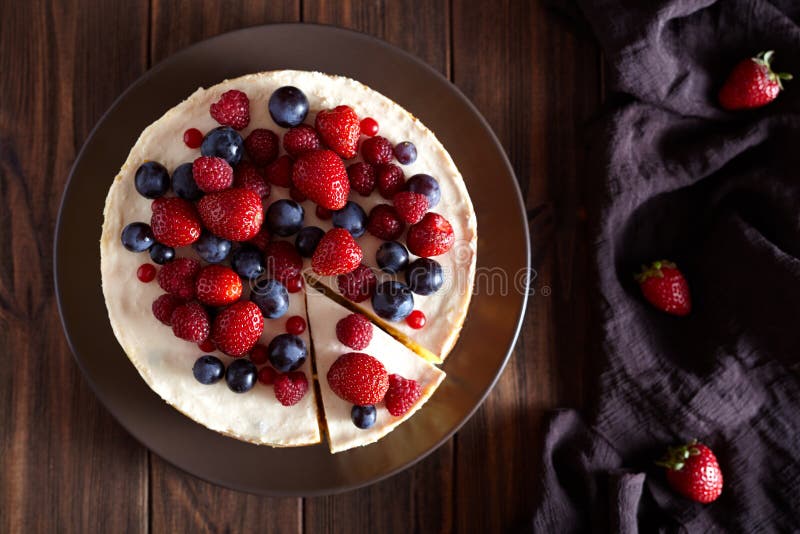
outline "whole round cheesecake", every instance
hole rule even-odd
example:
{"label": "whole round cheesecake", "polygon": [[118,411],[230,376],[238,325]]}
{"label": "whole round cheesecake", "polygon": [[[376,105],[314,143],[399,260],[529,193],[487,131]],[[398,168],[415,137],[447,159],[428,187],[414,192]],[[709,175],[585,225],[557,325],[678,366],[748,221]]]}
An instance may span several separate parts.
{"label": "whole round cheesecake", "polygon": [[445,376],[436,366],[451,352],[467,314],[475,271],[477,234],[475,214],[462,177],[446,150],[428,128],[397,104],[355,80],[313,72],[284,70],[248,75],[197,91],[144,130],[108,191],[101,242],[102,285],[111,324],[118,341],[147,384],[168,403],[205,427],[241,440],[274,446],[298,446],[319,443],[326,428],[333,453],[374,442],[413,415],[430,397]]}

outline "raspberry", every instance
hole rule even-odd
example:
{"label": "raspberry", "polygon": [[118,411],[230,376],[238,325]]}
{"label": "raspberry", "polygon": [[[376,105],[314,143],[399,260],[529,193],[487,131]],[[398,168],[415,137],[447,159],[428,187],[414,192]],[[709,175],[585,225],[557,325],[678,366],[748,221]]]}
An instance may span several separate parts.
{"label": "raspberry", "polygon": [[194,128],[189,128],[184,132],[183,136],[183,140],[187,147],[194,149],[199,148],[201,145],[204,137],[202,133],[198,129]]}
{"label": "raspberry", "polygon": [[164,197],[155,199],[152,204],[151,228],[153,235],[158,242],[171,247],[177,247],[186,246],[198,240],[201,234],[200,220],[194,205],[187,200],[177,197]]}
{"label": "raspberry", "polygon": [[164,265],[160,270],[157,277],[159,286],[166,292],[186,300],[193,298],[195,294],[195,279],[200,270],[200,263],[196,260],[188,258],[179,258]]}
{"label": "raspberry", "polygon": [[321,206],[317,205],[315,209],[315,212],[318,218],[322,220],[328,220],[332,218],[332,212],[326,208]]}
{"label": "raspberry", "polygon": [[384,164],[376,167],[376,173],[378,189],[381,196],[389,201],[399,192],[403,189],[405,182],[405,176],[402,170],[399,166],[392,164]]}
{"label": "raspberry", "polygon": [[368,219],[367,229],[370,233],[379,238],[388,241],[392,241],[398,239],[402,234],[405,228],[405,224],[393,206],[386,204],[378,204],[371,209]]}
{"label": "raspberry", "polygon": [[256,167],[251,162],[243,161],[235,168],[234,175],[233,186],[237,188],[249,189],[257,193],[262,199],[267,198],[270,194],[270,185],[266,180],[262,171]]}
{"label": "raspberry", "polygon": [[379,130],[379,125],[377,121],[371,117],[367,117],[360,122],[360,129],[362,134],[366,136],[371,137],[376,136]]}
{"label": "raspberry", "polygon": [[287,333],[297,336],[303,333],[306,329],[306,323],[304,319],[300,316],[291,316],[286,322],[286,329]]}
{"label": "raspberry", "polygon": [[333,392],[341,398],[353,404],[361,406],[378,403],[383,399],[388,387],[388,375],[385,368],[381,362],[372,356],[363,353],[351,352],[340,356],[329,369],[326,377]]}
{"label": "raspberry", "polygon": [[276,399],[284,406],[291,406],[297,404],[304,397],[308,390],[308,381],[304,373],[299,371],[295,371],[289,373],[277,376],[274,380],[274,390]]}
{"label": "raspberry", "polygon": [[327,232],[320,241],[312,257],[312,267],[315,273],[324,276],[343,274],[350,272],[357,268],[363,258],[363,252],[352,236],[346,229],[334,228]]}
{"label": "raspberry", "polygon": [[203,341],[208,338],[210,329],[208,313],[203,306],[196,302],[190,302],[176,307],[172,314],[170,319],[174,335],[179,338],[191,342],[198,343]]}
{"label": "raspberry", "polygon": [[157,273],[156,267],[149,263],[141,264],[137,271],[137,277],[140,281],[144,283],[148,283],[152,281],[155,277]]}
{"label": "raspberry", "polygon": [[245,138],[244,143],[245,149],[251,161],[258,166],[265,166],[275,161],[278,155],[279,147],[279,140],[277,135],[272,131],[267,129],[260,128],[254,130]]}
{"label": "raspberry", "polygon": [[369,196],[373,191],[375,187],[376,176],[375,169],[372,165],[362,162],[358,162],[351,165],[347,168],[347,172],[351,188],[363,196]]}
{"label": "raspberry", "polygon": [[172,314],[177,307],[185,303],[185,301],[176,295],[167,293],[161,295],[153,301],[152,306],[153,315],[164,325],[171,326],[171,320]]}
{"label": "raspberry", "polygon": [[386,407],[390,414],[396,417],[406,414],[420,398],[422,392],[420,386],[415,380],[403,378],[401,375],[393,374],[388,377],[389,382],[389,386],[384,399]]}
{"label": "raspberry", "polygon": [[289,280],[298,276],[302,268],[302,259],[294,246],[289,241],[273,241],[267,245],[264,253],[267,272],[268,276],[286,285]]}
{"label": "raspberry", "polygon": [[362,315],[353,313],[338,321],[335,328],[337,338],[341,343],[350,348],[358,350],[366,349],[371,341],[373,335],[372,324]]}
{"label": "raspberry", "polygon": [[393,202],[398,214],[406,223],[415,224],[421,220],[428,208],[428,201],[426,196],[421,194],[408,191],[402,191],[394,195]]}
{"label": "raspberry", "polygon": [[227,161],[218,157],[202,156],[194,160],[192,167],[192,173],[195,181],[200,190],[206,193],[221,191],[231,187],[234,180],[233,169]]}
{"label": "raspberry", "polygon": [[375,274],[370,267],[362,263],[356,269],[349,273],[339,275],[337,278],[337,283],[340,293],[346,298],[354,302],[361,302],[371,297],[377,284],[377,279]]}
{"label": "raspberry", "polygon": [[254,237],[247,241],[247,243],[251,244],[263,252],[266,248],[270,240],[270,235],[265,224]]}
{"label": "raspberry", "polygon": [[302,123],[301,125],[291,128],[284,134],[283,141],[283,146],[287,153],[293,158],[297,158],[303,153],[321,148],[321,142],[316,130],[310,126]]}
{"label": "raspberry", "polygon": [[407,237],[407,243],[409,251],[414,254],[421,257],[430,257],[440,255],[445,253],[451,249],[455,239],[454,233],[451,225],[445,218],[438,214],[430,212],[426,214],[420,222],[410,227]]}
{"label": "raspberry", "polygon": [[393,158],[393,145],[389,140],[381,136],[375,136],[365,140],[362,144],[361,151],[364,160],[372,164],[387,164],[391,162]]}
{"label": "raspberry", "polygon": [[198,201],[197,208],[204,226],[215,235],[233,241],[246,241],[256,236],[260,230],[263,222],[264,214],[261,198],[250,189],[233,188],[224,191],[208,194]]}
{"label": "raspberry", "polygon": [[425,315],[422,311],[418,310],[413,310],[406,319],[406,323],[412,328],[416,329],[420,329],[424,327],[427,320]]}
{"label": "raspberry", "polygon": [[291,179],[293,167],[293,161],[288,155],[283,155],[266,167],[265,172],[266,178],[269,183],[276,186],[285,187],[289,187],[291,184]]}
{"label": "raspberry", "polygon": [[214,320],[212,331],[212,336],[219,349],[226,354],[235,357],[239,357],[249,352],[258,341],[263,331],[264,323],[263,317],[257,305],[250,301],[239,301],[221,311]]}
{"label": "raspberry", "polygon": [[220,124],[224,126],[229,126],[237,130],[241,130],[247,127],[250,121],[249,110],[249,99],[245,93],[237,90],[229,90],[221,95],[218,101],[210,106],[210,115]]}
{"label": "raspberry", "polygon": [[262,384],[267,386],[273,384],[275,379],[279,373],[269,366],[265,366],[259,370],[258,375],[258,381]]}
{"label": "raspberry", "polygon": [[211,306],[224,306],[233,303],[241,297],[243,288],[241,280],[237,274],[229,267],[218,265],[208,265],[201,270],[196,279],[196,295],[198,300],[202,303]]}
{"label": "raspberry", "polygon": [[257,344],[251,349],[249,357],[252,362],[257,365],[262,365],[266,363],[268,359],[268,354],[267,347],[261,343]]}

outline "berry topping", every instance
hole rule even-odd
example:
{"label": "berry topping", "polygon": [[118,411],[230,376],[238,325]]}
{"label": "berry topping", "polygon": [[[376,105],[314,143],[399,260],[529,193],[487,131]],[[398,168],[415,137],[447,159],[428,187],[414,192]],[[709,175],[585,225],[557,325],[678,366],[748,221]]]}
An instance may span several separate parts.
{"label": "berry topping", "polygon": [[380,317],[389,321],[400,321],[404,319],[413,311],[414,305],[413,295],[409,287],[400,282],[394,281],[386,281],[376,286],[371,302],[375,313]]}
{"label": "berry topping", "polygon": [[294,127],[302,123],[305,119],[309,109],[309,104],[307,98],[301,90],[292,86],[285,86],[276,90],[270,97],[268,105],[269,112],[274,122],[280,126],[286,128]]}
{"label": "berry topping", "polygon": [[155,277],[157,272],[155,266],[149,263],[143,263],[137,270],[137,277],[140,281],[144,283],[148,283],[152,281]]}
{"label": "berry topping", "polygon": [[335,210],[343,208],[346,203],[350,187],[345,167],[340,157],[330,150],[319,150],[305,153],[295,162],[292,173],[292,179],[294,186],[311,200],[328,209]]}
{"label": "berry topping", "polygon": [[310,126],[303,123],[298,126],[291,128],[284,134],[283,141],[283,146],[286,151],[291,157],[296,158],[302,154],[309,151],[321,148],[321,141],[315,129]]}
{"label": "berry topping", "polygon": [[194,201],[198,200],[203,196],[203,192],[198,187],[193,175],[193,163],[185,163],[180,165],[173,171],[172,180],[172,186],[176,195],[187,200]]}
{"label": "berry topping", "polygon": [[396,417],[406,414],[420,398],[422,392],[420,386],[415,380],[403,378],[402,376],[392,373],[389,377],[389,386],[384,399],[386,407],[390,414]]}
{"label": "berry topping", "polygon": [[394,154],[396,158],[401,164],[406,165],[414,163],[417,158],[417,151],[415,145],[409,141],[405,141],[398,144],[394,147]]}
{"label": "berry topping", "polygon": [[377,411],[374,405],[370,404],[371,405],[362,406],[354,405],[351,410],[351,419],[356,427],[362,429],[366,429],[370,428],[375,424],[377,416]]}
{"label": "berry topping", "polygon": [[264,224],[262,226],[258,233],[252,238],[246,242],[259,250],[263,252],[270,241],[270,235],[268,229]]}
{"label": "berry topping", "polygon": [[380,136],[375,136],[365,140],[362,144],[361,149],[361,153],[365,161],[372,164],[387,164],[391,162],[393,158],[393,147],[390,141],[384,137]]}
{"label": "berry topping", "polygon": [[283,187],[289,187],[291,184],[291,179],[293,168],[293,161],[288,155],[283,155],[265,168],[265,175],[268,182],[273,185]]}
{"label": "berry topping", "polygon": [[249,99],[245,93],[237,90],[229,90],[221,95],[218,101],[210,105],[210,115],[220,124],[224,126],[229,126],[237,130],[241,130],[247,127],[250,121],[249,108]]}
{"label": "berry topping", "polygon": [[204,225],[214,234],[226,239],[234,241],[246,241],[252,238],[259,232],[264,217],[262,203],[260,198],[253,190],[234,188],[205,195],[197,204],[197,208]]}
{"label": "berry topping", "polygon": [[292,235],[298,232],[302,228],[304,217],[304,210],[302,206],[293,200],[281,199],[274,202],[268,207],[266,215],[266,226],[271,234],[284,237]]}
{"label": "berry topping", "polygon": [[258,374],[256,366],[250,361],[246,359],[241,359],[233,361],[228,367],[225,376],[228,388],[235,393],[244,393],[252,389],[256,382]]}
{"label": "berry topping", "polygon": [[371,137],[377,135],[379,129],[379,125],[377,121],[371,117],[367,117],[360,122],[361,133],[366,136]]}
{"label": "berry topping", "polygon": [[280,372],[284,373],[298,369],[305,362],[307,355],[307,351],[305,343],[302,338],[289,334],[281,334],[273,338],[269,344],[268,349],[269,360],[273,368]]}
{"label": "berry topping", "polygon": [[276,280],[265,278],[258,281],[252,288],[250,295],[250,300],[256,304],[265,318],[274,319],[281,317],[288,311],[289,303],[289,298],[287,289],[283,284]]}
{"label": "berry topping", "polygon": [[429,205],[428,209],[431,209],[439,203],[441,195],[440,187],[436,179],[429,175],[425,174],[417,174],[408,179],[405,185],[405,190],[408,191],[425,195],[428,201]]}
{"label": "berry topping", "polygon": [[278,137],[275,133],[267,129],[259,128],[254,130],[244,139],[244,147],[250,159],[255,165],[262,166],[270,164],[278,157],[279,147],[279,141]]}
{"label": "berry topping", "polygon": [[291,278],[286,282],[286,286],[289,293],[296,293],[302,290],[304,284],[302,275],[298,275],[295,277]]}
{"label": "berry topping", "polygon": [[268,360],[268,353],[267,348],[264,344],[257,343],[250,351],[249,357],[252,362],[257,365],[261,365],[265,364]]}
{"label": "berry topping", "polygon": [[425,314],[419,310],[415,310],[406,318],[406,322],[412,329],[420,329],[424,327],[427,321]]}
{"label": "berry topping", "polygon": [[219,263],[225,260],[229,255],[231,248],[231,241],[218,237],[206,231],[204,231],[198,240],[192,244],[192,247],[203,260],[209,263]]}
{"label": "berry topping", "polygon": [[269,366],[265,366],[259,370],[258,375],[258,382],[264,385],[268,386],[273,384],[275,379],[279,373]]}
{"label": "berry topping", "polygon": [[325,208],[321,206],[317,205],[315,209],[315,212],[318,218],[322,220],[328,220],[332,218],[332,211]]}
{"label": "berry topping", "polygon": [[380,269],[387,273],[394,274],[401,271],[407,267],[409,260],[409,255],[407,249],[401,244],[395,241],[390,241],[381,244],[376,253],[376,261]]}
{"label": "berry topping", "polygon": [[309,258],[312,257],[314,252],[325,233],[321,228],[314,226],[308,226],[299,231],[295,240],[295,246],[299,254],[303,257]]}
{"label": "berry topping", "polygon": [[413,254],[423,257],[429,257],[443,254],[450,250],[454,244],[455,238],[452,227],[448,221],[440,215],[435,213],[427,213],[420,222],[410,227],[407,236],[407,243],[409,251]]}
{"label": "berry topping", "polygon": [[201,131],[195,128],[189,128],[184,132],[183,137],[183,141],[186,146],[192,149],[196,149],[200,147],[202,143],[204,137]]}
{"label": "berry topping", "polygon": [[187,300],[193,298],[195,294],[195,279],[200,270],[200,263],[196,260],[189,258],[179,258],[161,267],[158,276],[158,282],[160,287],[166,292]]}
{"label": "berry topping", "polygon": [[174,248],[156,242],[148,251],[152,261],[160,265],[166,264],[175,258],[175,252]]}
{"label": "berry topping", "polygon": [[422,295],[428,295],[434,293],[440,289],[444,282],[444,276],[442,266],[436,261],[429,258],[419,258],[409,265],[405,273],[406,282],[411,290],[415,293]]}
{"label": "berry topping", "polygon": [[225,374],[225,369],[224,365],[220,359],[211,355],[204,355],[197,359],[194,364],[192,370],[195,379],[202,384],[207,385],[213,384],[222,379]]}
{"label": "berry topping", "polygon": [[715,455],[706,445],[693,441],[681,446],[669,448],[665,456],[657,464],[667,468],[666,476],[669,485],[678,493],[692,500],[702,503],[708,503],[717,499],[723,490],[723,475]]}
{"label": "berry topping", "polygon": [[196,279],[196,297],[203,304],[216,307],[228,305],[236,301],[241,297],[243,288],[240,278],[231,268],[219,265],[210,265],[201,269]]}
{"label": "berry topping", "polygon": [[304,397],[308,390],[308,381],[304,373],[297,371],[277,376],[274,380],[274,390],[276,399],[284,406],[291,406],[297,404]]}
{"label": "berry topping", "polygon": [[307,200],[307,196],[294,186],[290,186],[290,195],[291,199],[299,203],[305,202]]}
{"label": "berry topping", "polygon": [[343,229],[335,228],[328,231],[319,243],[312,257],[312,267],[315,273],[322,276],[344,274],[352,271],[358,267],[363,257],[363,252],[350,233]]}
{"label": "berry topping", "polygon": [[351,159],[356,156],[360,134],[360,125],[358,117],[352,108],[345,105],[341,105],[329,110],[322,110],[316,115],[315,126],[325,144],[344,159]]}
{"label": "berry topping", "polygon": [[335,327],[337,339],[343,344],[348,347],[357,350],[362,350],[367,348],[373,337],[373,326],[367,318],[360,314],[353,313],[339,320]]}
{"label": "berry topping", "polygon": [[231,128],[222,126],[214,129],[207,133],[201,146],[201,152],[202,156],[219,157],[226,160],[230,166],[235,166],[241,161],[244,151],[244,143],[238,132]]}
{"label": "berry topping", "polygon": [[199,343],[198,342],[198,347],[201,351],[206,352],[211,352],[215,350],[216,350],[216,346],[213,341],[209,338],[207,338],[207,339]]}
{"label": "berry topping", "polygon": [[367,216],[361,206],[354,202],[348,201],[342,209],[333,212],[332,219],[333,226],[337,228],[342,228],[348,231],[356,238],[361,236],[366,232]]}
{"label": "berry topping", "polygon": [[354,302],[361,302],[371,297],[377,284],[377,279],[375,274],[370,267],[362,263],[356,269],[349,273],[344,274],[337,276],[337,285],[340,292],[344,297]]}
{"label": "berry topping", "polygon": [[398,214],[406,223],[415,224],[421,220],[428,208],[428,198],[421,194],[407,191],[402,191],[394,195],[393,202]]}
{"label": "berry topping", "polygon": [[215,318],[212,331],[212,336],[220,351],[234,357],[239,357],[249,352],[259,339],[263,331],[264,324],[262,315],[258,307],[251,301],[239,301],[224,309]]}
{"label": "berry topping", "polygon": [[776,99],[783,87],[781,80],[791,80],[793,75],[786,73],[774,73],[770,65],[775,51],[761,52],[755,57],[744,60],[736,65],[718,94],[719,101],[723,108],[730,110],[752,109],[766,105]]}
{"label": "berry topping", "polygon": [[186,200],[178,197],[171,197],[167,198],[159,198],[153,201],[152,206],[151,226],[154,237],[159,242],[168,246],[177,247],[189,245],[198,239],[201,233],[200,220],[193,204]]}
{"label": "berry topping", "polygon": [[283,283],[299,275],[302,268],[302,259],[294,246],[289,241],[275,241],[268,244],[264,254],[266,265],[267,275]]}
{"label": "berry topping", "polygon": [[376,177],[375,168],[368,163],[362,162],[356,162],[347,167],[348,178],[352,189],[356,191],[363,196],[369,196],[373,191],[375,187]]}
{"label": "berry topping", "polygon": [[394,207],[387,204],[377,204],[370,212],[367,224],[367,230],[373,235],[383,240],[395,240],[401,236],[405,228],[405,224],[402,220]]}
{"label": "berry topping", "polygon": [[402,191],[405,185],[405,176],[402,170],[399,166],[392,164],[385,164],[376,166],[376,173],[378,188],[380,195],[387,200],[391,200],[398,192]]}
{"label": "berry topping", "polygon": [[170,319],[173,332],[176,337],[195,343],[201,342],[208,338],[210,330],[208,313],[203,306],[196,302],[191,302],[181,305],[175,308]]}
{"label": "berry topping", "polygon": [[123,230],[121,234],[121,242],[126,249],[132,252],[142,252],[148,249],[154,244],[155,240],[150,225],[140,222],[135,222],[127,225]]}
{"label": "berry topping", "polygon": [[262,275],[266,270],[261,251],[255,247],[250,245],[243,245],[235,251],[232,257],[231,264],[232,268],[236,271],[238,275],[244,279],[255,279]]}
{"label": "berry topping", "polygon": [[644,297],[654,306],[661,311],[678,316],[685,316],[691,312],[691,298],[687,281],[674,263],[664,260],[654,262],[648,267],[643,265],[643,270],[636,277]]}
{"label": "berry topping", "polygon": [[195,182],[201,191],[208,193],[219,191],[230,188],[234,179],[232,167],[223,159],[218,157],[212,157],[202,156],[194,160],[192,169]]}
{"label": "berry topping", "polygon": [[153,301],[152,306],[153,315],[164,325],[171,326],[171,320],[172,314],[177,307],[185,303],[185,301],[179,297],[175,295],[167,293],[161,295]]}
{"label": "berry topping", "polygon": [[286,322],[286,332],[292,335],[298,336],[303,333],[306,329],[306,323],[302,316],[291,316]]}
{"label": "berry topping", "polygon": [[144,197],[152,199],[158,198],[164,195],[170,189],[170,177],[166,168],[160,163],[153,161],[149,161],[142,164],[136,171],[134,181],[137,192]]}
{"label": "berry topping", "polygon": [[259,195],[262,199],[268,197],[271,191],[270,184],[267,182],[262,170],[261,170],[251,163],[243,160],[234,171],[233,187],[239,188],[250,189]]}
{"label": "berry topping", "polygon": [[383,399],[388,387],[388,375],[385,368],[381,362],[372,356],[363,353],[351,352],[339,357],[330,368],[327,374],[328,383],[334,393],[341,398],[347,401],[360,406],[379,403]]}

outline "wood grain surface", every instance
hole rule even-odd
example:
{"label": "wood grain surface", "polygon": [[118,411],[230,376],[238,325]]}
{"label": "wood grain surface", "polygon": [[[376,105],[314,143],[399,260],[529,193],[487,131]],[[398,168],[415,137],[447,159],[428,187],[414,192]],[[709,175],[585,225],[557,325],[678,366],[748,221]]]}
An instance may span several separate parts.
{"label": "wood grain surface", "polygon": [[[584,126],[599,109],[601,98],[601,65],[597,47],[586,31],[539,2],[446,0],[380,1],[247,0],[227,2],[162,0],[116,2],[11,0],[0,3],[0,251],[0,342],[6,357],[0,371],[3,409],[0,413],[0,532],[452,532],[502,532],[524,524],[534,508],[545,412],[559,406],[582,406],[592,348],[587,346],[588,310],[587,232],[581,212],[584,179],[580,167]],[[413,468],[371,487],[331,497],[288,499],[257,497],[217,487],[181,472],[142,447],[121,428],[97,401],[75,364],[64,339],[53,294],[51,249],[58,206],[70,166],[93,125],[116,97],[150,66],[193,42],[237,28],[282,21],[299,21],[339,25],[372,34],[415,54],[448,77],[475,103],[498,135],[516,171],[530,215],[536,280],[520,338],[511,362],[485,404],[455,437]]]}

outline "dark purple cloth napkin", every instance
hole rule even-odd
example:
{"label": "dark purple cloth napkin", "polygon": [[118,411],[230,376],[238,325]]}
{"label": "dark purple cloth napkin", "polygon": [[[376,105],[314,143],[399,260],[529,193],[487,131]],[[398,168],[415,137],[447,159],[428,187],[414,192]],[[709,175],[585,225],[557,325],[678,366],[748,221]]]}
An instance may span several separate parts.
{"label": "dark purple cloth napkin", "polygon": [[[591,138],[597,157],[589,166],[602,170],[596,197],[594,257],[598,295],[600,324],[598,346],[601,362],[594,399],[587,412],[561,411],[550,421],[545,444],[541,500],[532,524],[534,532],[608,531],[615,532],[800,532],[800,87],[800,0],[639,0],[619,1],[585,0],[579,4],[601,44],[610,68],[611,107],[603,135]],[[715,450],[724,474],[724,489],[718,501],[704,506],[679,497],[667,487],[662,469],[653,464],[667,446],[692,439],[698,438]],[[717,104],[716,92],[736,62],[765,50],[775,50],[775,68],[795,75],[777,101],[757,111],[725,113]],[[643,263],[658,259],[673,259],[689,279],[694,311],[686,318],[671,317],[650,307],[641,297],[632,275]]]}

